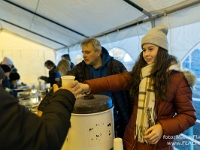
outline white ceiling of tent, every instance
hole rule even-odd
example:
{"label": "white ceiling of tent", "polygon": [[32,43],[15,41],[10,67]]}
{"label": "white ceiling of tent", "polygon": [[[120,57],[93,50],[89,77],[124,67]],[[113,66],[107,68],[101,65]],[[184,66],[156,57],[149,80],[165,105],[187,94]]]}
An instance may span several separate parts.
{"label": "white ceiling of tent", "polygon": [[78,43],[87,37],[95,37],[104,35],[127,27],[141,21],[147,17],[149,11],[153,16],[157,14],[170,12],[173,9],[177,9],[185,6],[190,4],[199,3],[199,0],[175,0],[171,1],[167,0],[99,0],[0,0],[0,29],[7,30],[13,33],[56,50],[74,45]]}

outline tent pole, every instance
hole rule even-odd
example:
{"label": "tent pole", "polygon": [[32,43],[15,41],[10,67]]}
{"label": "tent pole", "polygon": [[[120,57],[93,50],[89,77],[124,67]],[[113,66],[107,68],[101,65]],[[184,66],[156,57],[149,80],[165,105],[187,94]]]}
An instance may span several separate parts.
{"label": "tent pole", "polygon": [[143,13],[147,16],[148,16],[150,21],[151,21],[152,28],[155,27],[155,22],[152,18],[152,17],[151,13],[150,13],[137,5],[131,1],[129,0],[123,0],[126,2],[130,5],[132,6]]}
{"label": "tent pole", "polygon": [[[151,18],[152,19],[154,20],[162,17],[168,14],[181,10],[194,5],[196,4],[200,4],[200,1],[196,1],[196,2],[191,3],[187,5],[181,6],[175,9],[169,10],[171,11],[166,11],[162,13],[156,15]],[[147,22],[151,20],[149,18],[144,20],[143,21],[143,22]]]}

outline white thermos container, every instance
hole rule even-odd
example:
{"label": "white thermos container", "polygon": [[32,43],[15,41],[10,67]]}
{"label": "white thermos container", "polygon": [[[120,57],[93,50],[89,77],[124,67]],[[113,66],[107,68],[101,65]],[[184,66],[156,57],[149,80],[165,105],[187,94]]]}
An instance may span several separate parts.
{"label": "white thermos container", "polygon": [[61,150],[109,150],[113,149],[114,132],[114,128],[113,107],[112,100],[110,97],[103,95],[93,95],[77,100],[76,100],[73,112],[70,120],[71,122],[71,127],[70,127],[66,138]]}

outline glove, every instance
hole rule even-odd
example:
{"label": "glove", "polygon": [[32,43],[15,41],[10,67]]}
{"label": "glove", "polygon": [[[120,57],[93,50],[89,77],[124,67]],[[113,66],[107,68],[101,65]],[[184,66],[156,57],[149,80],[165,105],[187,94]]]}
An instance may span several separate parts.
{"label": "glove", "polygon": [[46,83],[48,78],[45,76],[40,76],[39,79],[44,80]]}

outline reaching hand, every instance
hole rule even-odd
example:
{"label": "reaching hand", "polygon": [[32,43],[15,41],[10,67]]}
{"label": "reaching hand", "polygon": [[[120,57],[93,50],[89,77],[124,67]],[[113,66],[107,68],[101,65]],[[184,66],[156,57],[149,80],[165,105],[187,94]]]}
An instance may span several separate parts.
{"label": "reaching hand", "polygon": [[146,136],[142,137],[147,140],[149,144],[157,144],[158,142],[161,138],[163,134],[163,130],[161,124],[157,123],[159,124],[157,124],[153,126],[148,129],[147,130],[145,133]]}
{"label": "reaching hand", "polygon": [[79,83],[80,87],[82,91],[82,94],[86,94],[85,93],[89,94],[90,92],[90,86],[87,84]]}
{"label": "reaching hand", "polygon": [[[65,86],[62,86],[60,89],[66,89],[72,92],[76,98],[77,99],[83,97],[83,94],[87,94],[85,93],[89,94],[90,90],[90,86],[87,84],[79,83],[79,82],[75,80],[75,81],[72,82]],[[59,89],[58,87],[55,83],[55,85],[53,85],[53,90],[54,92],[58,90]]]}
{"label": "reaching hand", "polygon": [[80,87],[80,83],[78,81],[74,81],[66,85],[61,87],[60,89],[66,89],[72,92],[76,98],[77,99],[81,97],[82,97],[82,89]]}

